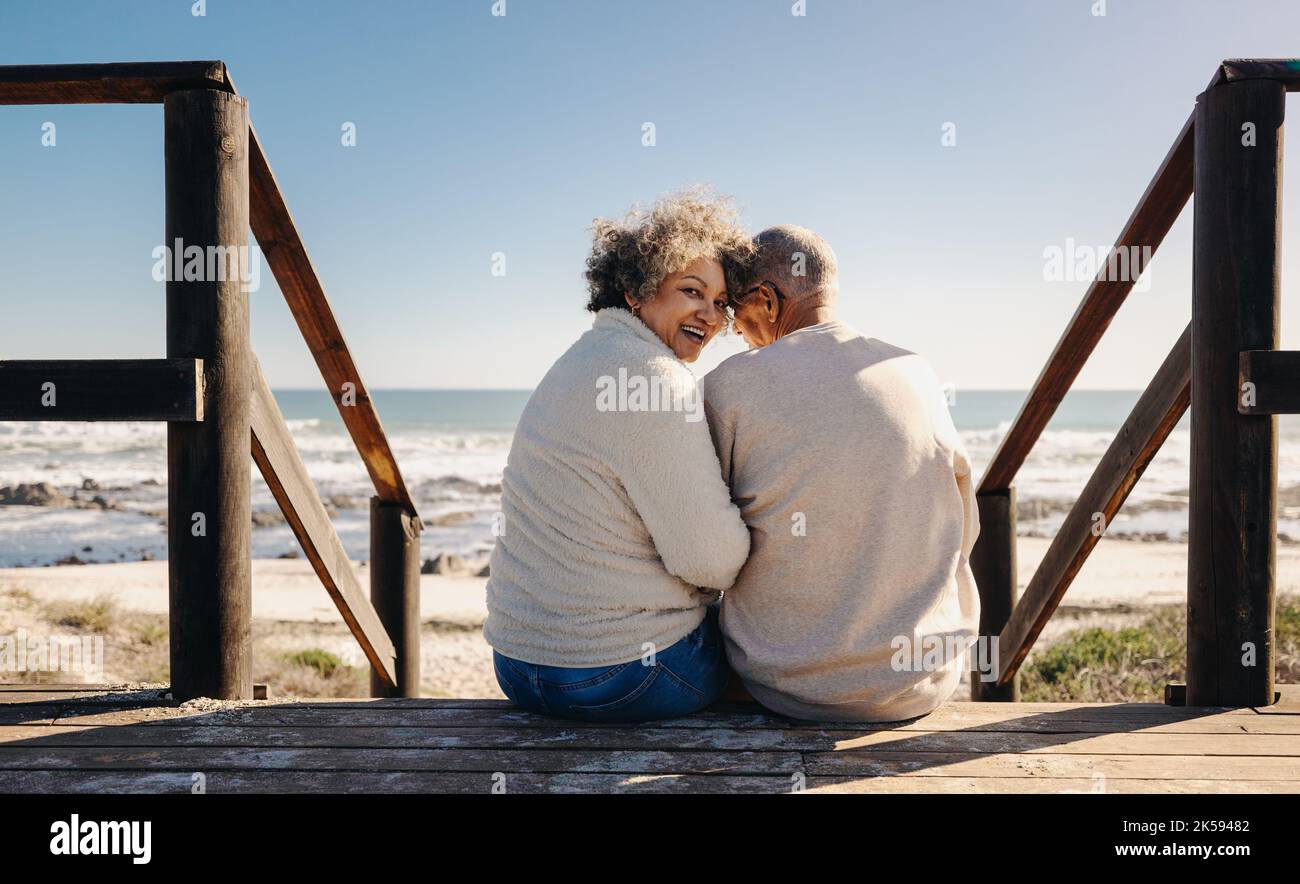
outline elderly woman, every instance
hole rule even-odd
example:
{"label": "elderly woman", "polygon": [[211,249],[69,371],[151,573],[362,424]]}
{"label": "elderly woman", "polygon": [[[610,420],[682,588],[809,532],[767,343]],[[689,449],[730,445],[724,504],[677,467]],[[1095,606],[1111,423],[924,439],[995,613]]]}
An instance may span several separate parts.
{"label": "elderly woman", "polygon": [[525,709],[578,720],[639,721],[687,715],[712,703],[723,691],[730,675],[717,623],[717,593],[731,586],[748,555],[750,536],[723,482],[694,377],[686,367],[727,323],[727,279],[752,246],[736,224],[730,203],[697,190],[663,199],[648,211],[633,211],[622,221],[596,220],[587,277],[594,322],[546,373],[521,414],[503,476],[501,529],[490,561],[485,638],[493,646],[495,673],[503,693]]}

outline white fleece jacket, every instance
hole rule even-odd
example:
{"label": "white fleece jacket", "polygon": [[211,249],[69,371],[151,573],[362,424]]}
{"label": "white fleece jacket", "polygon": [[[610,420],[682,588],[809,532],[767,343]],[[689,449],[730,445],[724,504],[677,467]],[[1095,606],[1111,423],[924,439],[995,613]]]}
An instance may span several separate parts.
{"label": "white fleece jacket", "polygon": [[612,665],[637,659],[649,650],[663,650],[695,629],[719,591],[731,586],[749,551],[750,535],[722,477],[694,376],[652,330],[627,310],[609,307],[597,313],[592,326],[555,363],[530,397],[516,429],[502,483],[502,525],[490,562],[484,635],[489,644],[506,656],[541,665],[581,667]]}

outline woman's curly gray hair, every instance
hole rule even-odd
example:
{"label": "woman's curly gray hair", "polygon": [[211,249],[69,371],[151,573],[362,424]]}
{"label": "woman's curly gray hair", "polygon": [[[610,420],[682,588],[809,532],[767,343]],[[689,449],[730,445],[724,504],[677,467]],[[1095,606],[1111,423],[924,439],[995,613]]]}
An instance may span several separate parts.
{"label": "woman's curly gray hair", "polygon": [[722,264],[729,292],[735,292],[744,268],[754,255],[754,245],[736,221],[738,213],[730,197],[716,196],[706,187],[698,186],[666,196],[647,209],[635,206],[621,219],[596,219],[593,223],[593,244],[585,275],[590,293],[587,309],[593,312],[609,307],[628,308],[624,292],[643,304],[653,298],[664,278],[698,259],[717,259]]}

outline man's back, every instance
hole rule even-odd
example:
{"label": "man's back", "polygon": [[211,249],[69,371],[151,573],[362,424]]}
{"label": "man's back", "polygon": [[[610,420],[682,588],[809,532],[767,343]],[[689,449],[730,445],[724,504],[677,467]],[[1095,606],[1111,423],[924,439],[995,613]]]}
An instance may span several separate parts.
{"label": "man's back", "polygon": [[862,335],[840,321],[800,328],[770,346],[731,357],[703,380],[706,410],[725,477],[752,535],[751,557],[723,598],[721,623],[731,663],[755,698],[774,710],[796,717],[829,720],[895,720],[925,714],[950,696],[960,678],[961,654],[978,634],[979,600],[967,559],[979,530],[968,462],[932,368],[918,355]]}

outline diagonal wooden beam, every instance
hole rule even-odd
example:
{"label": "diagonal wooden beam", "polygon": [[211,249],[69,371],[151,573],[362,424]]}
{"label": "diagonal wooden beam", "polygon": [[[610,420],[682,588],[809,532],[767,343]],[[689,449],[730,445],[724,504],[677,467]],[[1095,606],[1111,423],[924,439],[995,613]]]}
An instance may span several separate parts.
{"label": "diagonal wooden beam", "polygon": [[203,360],[192,358],[80,360],[0,360],[0,420],[49,421],[178,421],[201,422],[203,418]]}
{"label": "diagonal wooden beam", "polygon": [[[1139,399],[1065,519],[999,637],[999,686],[1010,682],[1096,544],[1154,456],[1189,407],[1191,392],[1191,328],[1189,324]],[[1101,514],[1101,532],[1093,533],[1097,514]]]}
{"label": "diagonal wooden beam", "polygon": [[253,357],[253,388],[250,406],[252,455],[308,559],[375,670],[390,685],[396,685],[396,656],[394,644],[356,578],[346,554],[294,444],[287,426],[263,375],[258,360]]}
{"label": "diagonal wooden beam", "polygon": [[227,79],[225,65],[220,61],[182,61],[178,62],[132,62],[128,63],[0,66],[0,105],[132,103],[160,103],[168,92],[189,89],[211,89],[232,91]]}
{"label": "diagonal wooden beam", "polygon": [[372,480],[378,497],[385,502],[400,504],[414,516],[415,509],[372,400],[351,355],[320,280],[311,261],[254,130],[250,124],[250,224],[269,265]]}
{"label": "diagonal wooden beam", "polygon": [[[1026,401],[986,469],[979,486],[980,493],[1006,490],[1131,290],[1138,274],[1130,272],[1128,280],[1103,279],[1105,266],[1091,285],[1036,381]],[[1154,255],[1193,191],[1193,115],[1189,117],[1116,240],[1115,248],[1148,246]]]}

